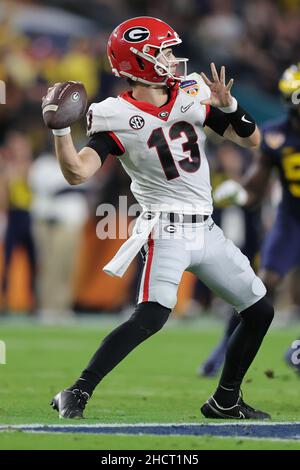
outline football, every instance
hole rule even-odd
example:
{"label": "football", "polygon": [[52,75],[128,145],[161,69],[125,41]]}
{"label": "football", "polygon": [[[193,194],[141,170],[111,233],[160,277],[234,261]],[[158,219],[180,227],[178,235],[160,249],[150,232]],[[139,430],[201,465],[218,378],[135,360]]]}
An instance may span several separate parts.
{"label": "football", "polygon": [[47,127],[51,129],[61,129],[69,126],[84,116],[87,106],[87,94],[84,86],[81,82],[71,81],[60,83],[54,85],[43,99],[42,106],[43,119]]}

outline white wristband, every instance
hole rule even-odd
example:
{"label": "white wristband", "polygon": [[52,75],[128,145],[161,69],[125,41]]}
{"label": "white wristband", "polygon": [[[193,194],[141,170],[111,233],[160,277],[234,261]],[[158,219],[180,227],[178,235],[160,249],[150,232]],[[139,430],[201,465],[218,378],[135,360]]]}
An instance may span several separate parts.
{"label": "white wristband", "polygon": [[232,97],[232,102],[230,106],[224,107],[219,107],[220,110],[225,113],[232,113],[236,111],[238,106],[238,102],[237,102],[236,98]]}
{"label": "white wristband", "polygon": [[67,128],[57,129],[52,129],[52,131],[53,135],[58,136],[63,136],[71,133],[71,128],[69,127],[65,127]]}

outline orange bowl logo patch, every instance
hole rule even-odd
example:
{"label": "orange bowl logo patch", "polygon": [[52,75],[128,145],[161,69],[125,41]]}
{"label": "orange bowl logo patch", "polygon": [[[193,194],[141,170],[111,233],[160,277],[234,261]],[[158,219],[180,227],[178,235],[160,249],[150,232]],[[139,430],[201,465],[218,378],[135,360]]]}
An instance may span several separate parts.
{"label": "orange bowl logo patch", "polygon": [[187,80],[187,81],[183,81],[180,85],[181,90],[183,91],[189,95],[194,97],[195,96],[199,93],[199,86],[196,80]]}

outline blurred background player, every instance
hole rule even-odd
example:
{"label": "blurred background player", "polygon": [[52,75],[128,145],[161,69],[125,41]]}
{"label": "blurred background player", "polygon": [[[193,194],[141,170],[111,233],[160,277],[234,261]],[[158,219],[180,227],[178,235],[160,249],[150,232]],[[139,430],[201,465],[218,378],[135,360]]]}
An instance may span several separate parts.
{"label": "blurred background player", "polygon": [[[31,165],[29,179],[33,194],[32,209],[35,239],[38,256],[38,276],[37,280],[38,300],[38,315],[45,320],[57,320],[71,315],[74,292],[74,274],[76,263],[76,255],[78,251],[83,227],[87,220],[88,214],[86,192],[90,189],[88,184],[78,188],[70,186],[64,179],[54,153],[47,152],[38,156]],[[57,269],[57,259],[61,260],[59,269]]]}
{"label": "blurred background player", "polygon": [[6,211],[7,217],[7,222],[4,239],[4,258],[2,280],[2,312],[6,314],[8,307],[8,291],[10,275],[10,270],[14,253],[18,248],[22,248],[27,256],[29,268],[29,284],[30,298],[31,305],[29,310],[33,313],[36,303],[36,251],[32,227],[32,217],[31,213],[32,199],[32,191],[29,181],[29,174],[32,161],[32,146],[30,140],[25,133],[17,131],[12,131],[7,134],[3,151],[4,155],[2,163],[3,166],[1,178],[1,194],[0,201],[2,209]]}
{"label": "blurred background player", "polygon": [[[244,207],[255,207],[263,201],[273,169],[277,170],[282,189],[282,198],[277,210],[276,220],[271,230],[264,241],[262,249],[260,274],[267,288],[268,296],[273,299],[276,288],[285,275],[291,270],[300,266],[300,129],[300,63],[289,67],[283,74],[279,82],[279,89],[287,112],[287,116],[279,120],[267,122],[262,128],[262,134],[263,138],[260,150],[253,164],[245,176],[242,184],[232,180],[222,183],[215,191],[214,196],[216,201],[225,204],[237,204]],[[229,321],[223,338],[206,361],[199,368],[200,375],[212,376],[217,373],[223,362],[228,342],[231,335],[240,321],[239,316],[233,314]],[[289,364],[300,369],[300,365],[295,365],[291,358],[296,348],[290,347],[285,356]],[[299,283],[294,290],[294,302],[300,301],[296,294],[299,289]]]}

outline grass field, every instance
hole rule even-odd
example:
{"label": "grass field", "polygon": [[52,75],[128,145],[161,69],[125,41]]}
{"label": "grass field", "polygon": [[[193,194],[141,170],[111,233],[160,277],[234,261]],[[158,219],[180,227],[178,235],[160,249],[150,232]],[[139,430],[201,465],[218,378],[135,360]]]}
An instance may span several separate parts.
{"label": "grass field", "polygon": [[[221,324],[190,324],[172,325],[144,343],[116,368],[97,389],[87,408],[85,423],[207,423],[200,413],[199,408],[214,390],[218,379],[201,379],[196,376],[196,369],[200,361],[204,358],[221,334]],[[50,400],[55,393],[72,383],[84,367],[101,340],[110,329],[103,329],[100,323],[87,326],[80,325],[51,327],[32,325],[16,325],[0,323],[0,339],[5,341],[7,349],[7,365],[0,365],[1,380],[0,397],[0,424],[5,425],[38,423],[45,424],[63,424],[49,406]],[[29,434],[19,430],[0,432],[0,449],[210,449],[300,449],[300,441],[250,440],[243,438],[223,438],[207,436],[140,436],[63,434]],[[292,328],[272,329],[246,378],[243,388],[245,401],[254,406],[270,412],[274,421],[300,421],[299,393],[300,378],[282,362],[283,352],[299,332]]]}

